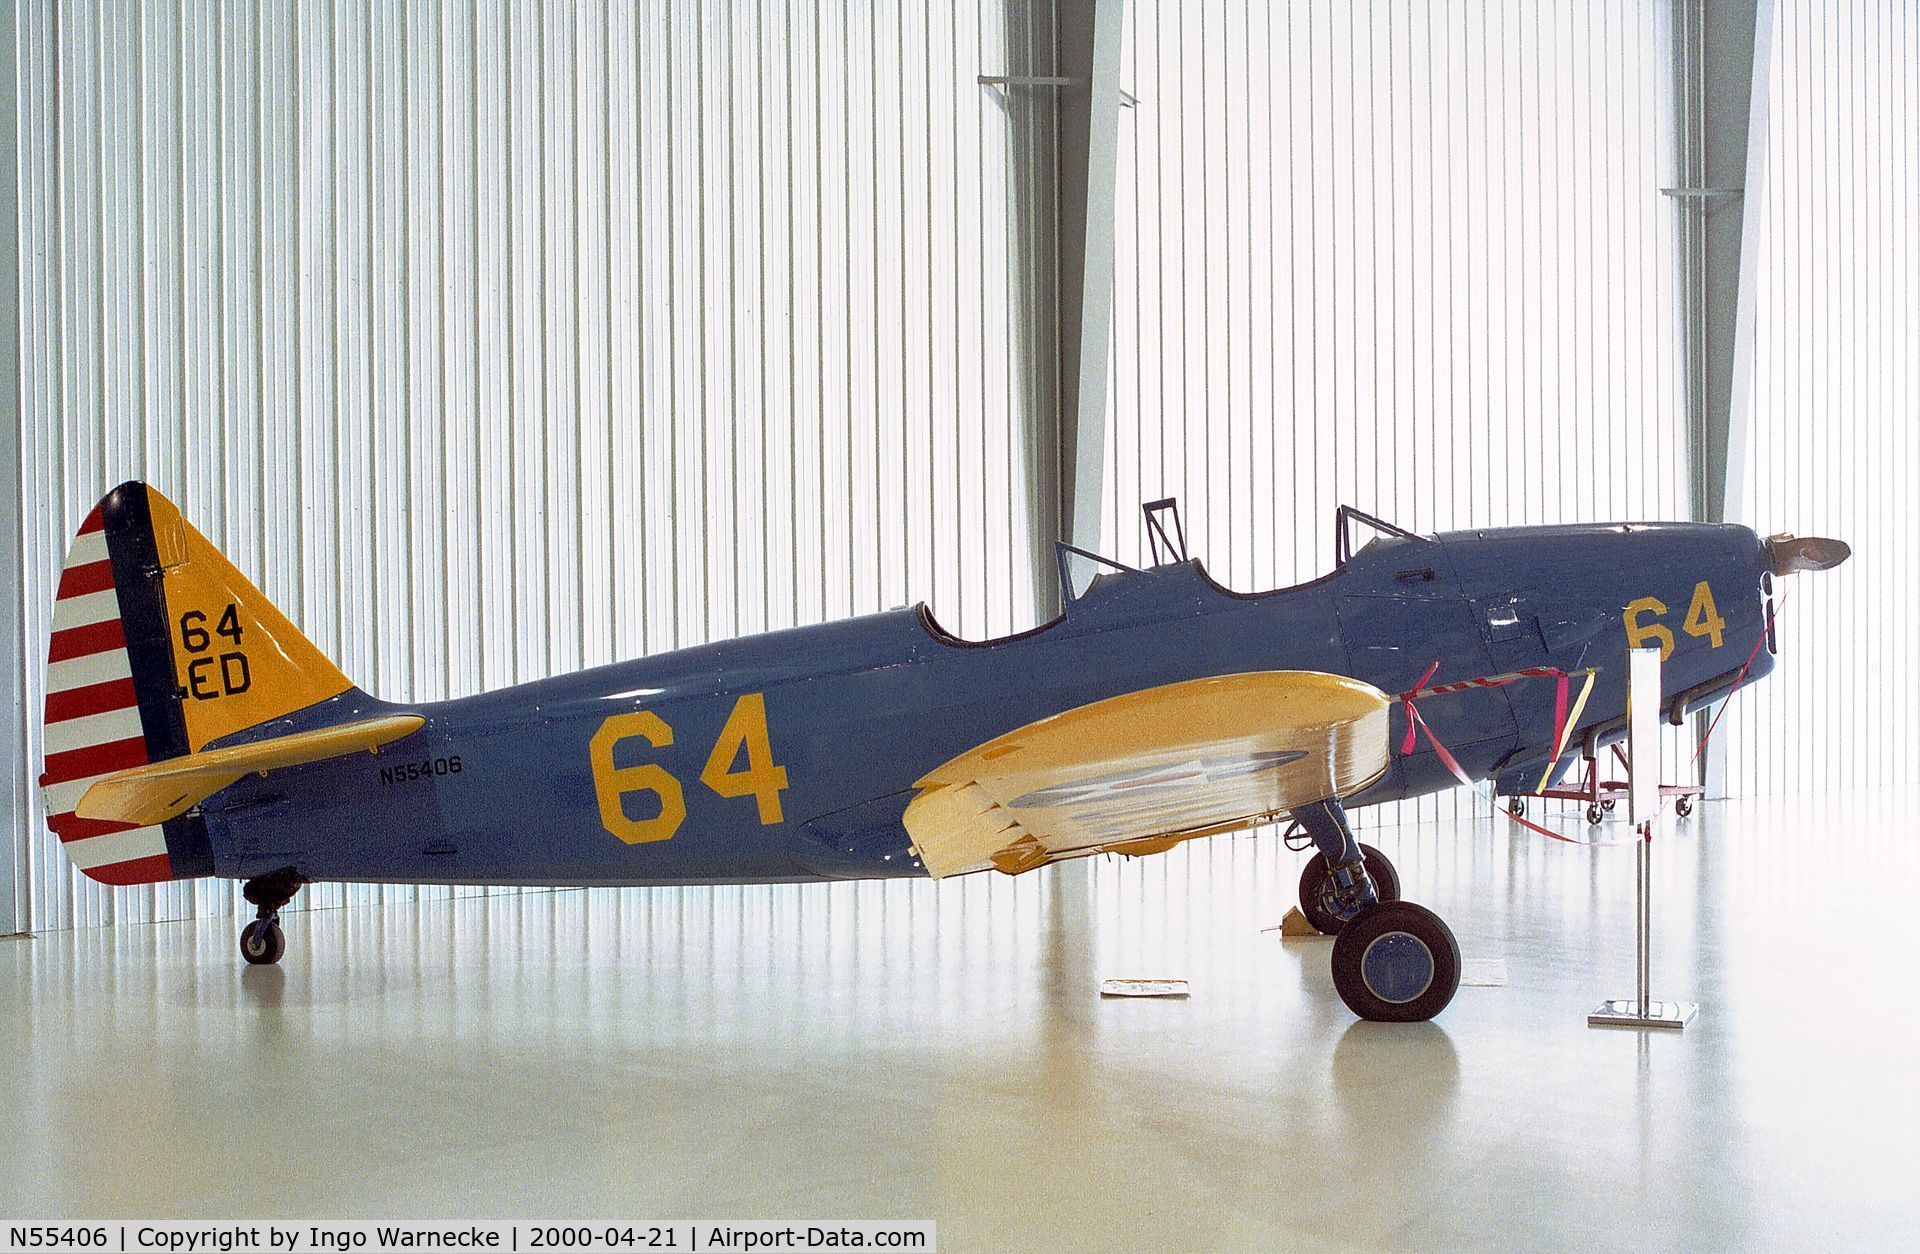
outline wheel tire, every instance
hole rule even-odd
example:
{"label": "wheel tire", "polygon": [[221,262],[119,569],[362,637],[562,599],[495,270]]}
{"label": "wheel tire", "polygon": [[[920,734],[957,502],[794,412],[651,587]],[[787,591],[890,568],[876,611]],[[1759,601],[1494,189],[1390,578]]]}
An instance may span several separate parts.
{"label": "wheel tire", "polygon": [[[1303,869],[1299,886],[1299,900],[1302,913],[1317,930],[1326,935],[1337,935],[1349,920],[1335,911],[1332,895],[1333,884],[1324,854],[1316,852]],[[1377,895],[1381,902],[1399,901],[1401,891],[1397,871],[1387,857],[1375,847],[1362,843],[1359,847],[1367,871],[1374,881]]]}
{"label": "wheel tire", "polygon": [[283,931],[277,922],[256,920],[247,925],[241,933],[239,945],[241,953],[246,962],[252,965],[270,965],[279,962],[285,951],[285,940]]}
{"label": "wheel tire", "polygon": [[1600,802],[1603,811],[1610,813],[1614,811],[1616,807],[1616,802],[1610,799]]}
{"label": "wheel tire", "polygon": [[1585,816],[1590,825],[1599,826],[1603,820],[1603,811],[1599,805],[1593,804],[1587,808]]}
{"label": "wheel tire", "polygon": [[1461,963],[1457,941],[1444,921],[1425,907],[1403,901],[1383,904],[1360,914],[1336,937],[1331,964],[1336,989],[1349,1008],[1362,1019],[1386,1022],[1429,1021],[1449,1004],[1458,988]]}
{"label": "wheel tire", "polygon": [[1675,807],[1677,815],[1682,818],[1688,817],[1692,814],[1694,807],[1692,798],[1684,795],[1676,798]]}
{"label": "wheel tire", "polygon": [[1511,814],[1516,817],[1525,817],[1527,809],[1525,798],[1518,796],[1508,797],[1508,808]]}

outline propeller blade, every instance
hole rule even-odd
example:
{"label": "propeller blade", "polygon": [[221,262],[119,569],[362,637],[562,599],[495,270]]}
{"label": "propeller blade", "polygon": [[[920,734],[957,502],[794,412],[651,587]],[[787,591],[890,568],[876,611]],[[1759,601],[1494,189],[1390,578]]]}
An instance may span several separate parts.
{"label": "propeller blade", "polygon": [[1841,540],[1822,537],[1796,537],[1786,532],[1771,537],[1766,541],[1773,573],[1778,576],[1785,576],[1804,571],[1819,571],[1833,568],[1845,561],[1851,554],[1850,546]]}

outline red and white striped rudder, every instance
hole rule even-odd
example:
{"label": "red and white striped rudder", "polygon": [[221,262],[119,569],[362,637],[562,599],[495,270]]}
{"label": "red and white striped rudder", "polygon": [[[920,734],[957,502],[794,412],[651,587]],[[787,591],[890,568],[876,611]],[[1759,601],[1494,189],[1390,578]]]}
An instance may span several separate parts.
{"label": "red and white striped rudder", "polygon": [[[57,589],[49,647],[44,726],[45,769],[41,779],[48,823],[74,864],[90,877],[108,884],[146,883],[176,878],[163,824],[140,827],[76,817],[76,802],[97,778],[155,760],[145,729],[104,520],[104,502],[88,515],[71,547]],[[183,843],[191,843],[193,832],[182,831]]]}

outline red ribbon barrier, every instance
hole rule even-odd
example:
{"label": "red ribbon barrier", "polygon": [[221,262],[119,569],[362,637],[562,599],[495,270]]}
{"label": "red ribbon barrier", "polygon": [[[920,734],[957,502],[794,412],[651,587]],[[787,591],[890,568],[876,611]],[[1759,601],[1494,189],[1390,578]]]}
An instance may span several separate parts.
{"label": "red ribbon barrier", "polygon": [[1525,678],[1561,677],[1589,673],[1593,668],[1572,672],[1553,667],[1535,667],[1429,687],[1423,686],[1438,668],[1437,660],[1427,671],[1415,688],[1399,695],[1399,699],[1451,694],[1478,688],[1487,688],[1504,686]]}
{"label": "red ribbon barrier", "polygon": [[1437,671],[1440,662],[1436,659],[1428,668],[1412,690],[1400,695],[1400,700],[1405,704],[1407,713],[1407,723],[1400,754],[1405,756],[1413,752],[1416,744],[1416,715],[1414,709],[1413,698],[1421,693],[1423,687]]}
{"label": "red ribbon barrier", "polygon": [[1539,834],[1560,842],[1589,847],[1609,847],[1629,843],[1629,841],[1603,841],[1583,840],[1565,835],[1520,816],[1500,803],[1487,782],[1474,780],[1469,777],[1454,756],[1434,734],[1429,724],[1419,715],[1412,702],[1407,701],[1410,718],[1426,735],[1440,761],[1460,782],[1487,800],[1492,807],[1514,822]]}
{"label": "red ribbon barrier", "polygon": [[1416,697],[1447,695],[1471,690],[1504,686],[1528,678],[1554,678],[1556,682],[1555,715],[1553,744],[1558,750],[1564,736],[1568,714],[1569,681],[1573,674],[1594,674],[1593,667],[1576,673],[1553,667],[1537,667],[1430,687],[1426,686],[1441,664],[1435,659],[1412,689],[1400,694],[1398,699],[1407,706],[1408,719],[1400,750],[1402,757],[1412,753],[1417,743],[1414,704]]}

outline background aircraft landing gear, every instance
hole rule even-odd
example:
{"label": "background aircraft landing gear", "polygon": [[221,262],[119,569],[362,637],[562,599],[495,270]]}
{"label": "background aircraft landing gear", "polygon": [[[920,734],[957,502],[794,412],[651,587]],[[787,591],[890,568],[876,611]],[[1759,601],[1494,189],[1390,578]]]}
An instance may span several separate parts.
{"label": "background aircraft landing gear", "polygon": [[243,897],[258,908],[257,918],[242,930],[239,943],[240,952],[247,963],[255,965],[277,964],[285,952],[285,937],[278,920],[278,911],[292,899],[305,881],[291,868],[284,869],[247,881],[243,887]]}
{"label": "background aircraft landing gear", "polygon": [[[1302,913],[1315,920],[1310,901],[1322,904],[1332,916],[1346,920],[1336,931],[1331,967],[1337,992],[1355,1014],[1371,1021],[1407,1022],[1431,1019],[1449,1004],[1459,984],[1460,958],[1458,943],[1444,921],[1425,907],[1398,900],[1399,879],[1383,855],[1356,842],[1338,798],[1329,798],[1292,813],[1320,851],[1314,862],[1322,868],[1314,884],[1302,878]],[[1391,898],[1372,872],[1376,856],[1391,882]]]}
{"label": "background aircraft landing gear", "polygon": [[1336,937],[1332,958],[1332,973],[1337,991],[1352,1011],[1365,1020],[1411,1022],[1431,1019],[1449,1004],[1457,988],[1461,969],[1458,944],[1445,922],[1428,909],[1409,902],[1387,902],[1363,912]]}
{"label": "background aircraft landing gear", "polygon": [[[1341,907],[1326,855],[1316,852],[1303,869],[1299,885],[1299,899],[1301,911],[1311,925],[1323,934],[1336,936],[1357,913],[1357,909]],[[1383,902],[1400,900],[1400,883],[1395,868],[1383,853],[1370,845],[1358,844],[1366,870],[1373,882],[1377,899]]]}

